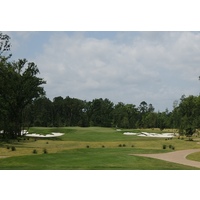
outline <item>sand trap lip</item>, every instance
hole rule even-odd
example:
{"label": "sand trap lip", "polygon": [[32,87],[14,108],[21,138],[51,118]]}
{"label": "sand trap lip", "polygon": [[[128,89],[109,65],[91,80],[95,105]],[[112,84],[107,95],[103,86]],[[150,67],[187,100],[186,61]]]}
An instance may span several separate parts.
{"label": "sand trap lip", "polygon": [[52,132],[51,134],[43,135],[34,133],[30,134],[26,134],[25,136],[30,137],[40,137],[44,138],[57,137],[64,135],[64,133],[54,133]]}

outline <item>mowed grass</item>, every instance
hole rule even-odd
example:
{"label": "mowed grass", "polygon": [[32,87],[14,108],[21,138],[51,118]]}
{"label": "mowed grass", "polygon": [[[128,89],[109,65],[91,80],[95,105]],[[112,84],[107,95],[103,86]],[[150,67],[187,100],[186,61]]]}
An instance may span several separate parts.
{"label": "mowed grass", "polygon": [[[169,147],[169,145],[173,145],[176,150],[196,148],[200,148],[198,143],[194,141],[192,142],[185,139],[183,140],[175,138],[171,140],[166,140],[163,138],[152,138],[122,135],[124,131],[130,131],[137,132],[141,130],[129,130],[117,131],[112,128],[107,128],[91,127],[87,128],[73,127],[49,128],[42,128],[34,127],[29,130],[30,133],[48,134],[52,132],[61,132],[65,134],[60,137],[50,139],[44,138],[39,138],[35,140],[35,138],[23,139],[19,141],[14,141],[11,143],[0,143],[0,156],[8,156],[8,158],[0,158],[0,169],[25,170],[37,170],[35,169],[43,170],[62,170],[66,169],[70,170],[81,169],[88,169],[92,170],[99,169],[123,169],[128,170],[133,169],[137,170],[144,169],[148,170],[179,169],[197,169],[195,168],[181,165],[155,159],[130,155],[130,154],[145,153],[162,153],[172,151]],[[12,151],[11,149],[7,149],[7,146],[16,146],[16,151]],[[167,149],[162,148],[163,144],[167,145]],[[37,150],[37,154],[33,154],[33,150]],[[44,154],[44,149],[46,149],[48,153]],[[156,131],[149,130],[149,132],[154,132]]]}
{"label": "mowed grass", "polygon": [[75,149],[53,154],[46,154],[26,156],[15,157],[3,159],[0,160],[0,169],[11,170],[26,170],[30,169],[35,170],[134,170],[177,170],[196,169],[194,168],[185,166],[155,159],[141,157],[129,155],[135,153],[141,153],[145,151],[141,150],[135,150],[114,148],[106,149],[98,149]]}
{"label": "mowed grass", "polygon": [[186,158],[190,160],[199,161],[200,163],[200,152],[195,152],[197,153],[193,153],[187,156]]}

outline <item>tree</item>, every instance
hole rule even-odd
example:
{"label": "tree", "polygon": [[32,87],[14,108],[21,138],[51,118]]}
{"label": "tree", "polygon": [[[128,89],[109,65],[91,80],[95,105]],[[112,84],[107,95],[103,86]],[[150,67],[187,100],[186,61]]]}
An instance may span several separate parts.
{"label": "tree", "polygon": [[179,120],[178,124],[179,132],[183,134],[183,133],[187,135],[187,136],[191,136],[199,126],[200,122],[200,96],[195,96],[191,95],[187,97],[183,96],[181,97],[181,101],[178,107],[173,112],[173,114],[176,110],[178,117],[179,115]]}
{"label": "tree", "polygon": [[9,50],[10,46],[9,41],[9,37],[4,35],[0,34],[0,100],[1,120],[3,120],[1,123],[1,127],[4,131],[4,136],[16,137],[21,135],[21,129],[23,126],[23,119],[24,109],[33,102],[33,100],[45,94],[43,87],[40,86],[46,83],[42,78],[38,78],[37,75],[39,73],[39,69],[37,67],[33,62],[29,62],[25,59],[20,59],[16,62],[17,61],[9,62],[8,60],[10,55],[7,57],[3,56],[4,52]]}
{"label": "tree", "polygon": [[4,61],[10,58],[11,56],[11,55],[10,53],[7,57],[4,55],[2,54],[7,54],[5,53],[9,51],[11,46],[10,41],[9,43],[10,37],[6,34],[4,34],[0,33],[0,62],[4,60]]}
{"label": "tree", "polygon": [[21,128],[23,124],[23,112],[27,105],[31,104],[33,100],[45,94],[43,88],[39,86],[47,82],[42,79],[35,76],[39,73],[37,66],[33,63],[27,63],[26,58],[17,62],[7,63],[0,67],[0,95],[1,105],[4,111],[4,117],[5,121],[4,126],[4,131],[9,134],[11,134],[13,138],[21,134]]}
{"label": "tree", "polygon": [[113,103],[108,99],[107,98],[103,100],[102,98],[98,99],[95,99],[91,102],[88,103],[87,109],[88,119],[90,120],[90,124],[93,126],[97,126],[110,127],[112,126],[113,117],[112,113],[113,115]]}
{"label": "tree", "polygon": [[[35,126],[48,127],[49,127],[53,125],[53,107],[52,103],[49,99],[45,97],[40,97],[42,98],[37,98],[33,103],[31,112],[29,108],[29,115],[30,117],[30,111],[32,115],[32,120],[31,124]],[[24,118],[27,119],[27,118],[28,117]],[[27,111],[26,113],[28,114]]]}

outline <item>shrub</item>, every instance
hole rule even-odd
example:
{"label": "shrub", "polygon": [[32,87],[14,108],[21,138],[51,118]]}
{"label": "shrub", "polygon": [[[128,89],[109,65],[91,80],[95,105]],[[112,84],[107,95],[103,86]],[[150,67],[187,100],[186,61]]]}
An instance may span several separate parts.
{"label": "shrub", "polygon": [[174,147],[170,144],[169,147],[170,148]]}
{"label": "shrub", "polygon": [[117,146],[122,147],[122,145],[120,144]]}
{"label": "shrub", "polygon": [[103,146],[102,144],[102,148],[105,148],[104,144]]}
{"label": "shrub", "polygon": [[125,143],[124,145],[123,143],[123,147],[126,147]]}
{"label": "shrub", "polygon": [[44,154],[47,154],[48,153],[46,148],[44,148],[43,151]]}
{"label": "shrub", "polygon": [[130,146],[133,147],[134,147],[134,145]]}
{"label": "shrub", "polygon": [[175,150],[175,147],[173,146],[170,148],[173,150]]}
{"label": "shrub", "polygon": [[35,148],[33,151],[33,154],[37,154],[37,150]]}
{"label": "shrub", "polygon": [[86,147],[86,148],[90,148],[88,144]]}
{"label": "shrub", "polygon": [[49,144],[47,141],[46,144]]}
{"label": "shrub", "polygon": [[163,145],[163,149],[166,149],[167,146],[165,145]]}
{"label": "shrub", "polygon": [[10,146],[5,147],[8,149],[10,149]]}
{"label": "shrub", "polygon": [[13,145],[11,148],[12,151],[15,151],[16,149]]}

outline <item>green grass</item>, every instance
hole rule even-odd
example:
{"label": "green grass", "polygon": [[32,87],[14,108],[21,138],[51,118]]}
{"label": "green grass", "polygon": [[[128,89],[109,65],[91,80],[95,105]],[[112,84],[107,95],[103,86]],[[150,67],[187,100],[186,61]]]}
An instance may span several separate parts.
{"label": "green grass", "polygon": [[69,150],[54,154],[46,154],[26,156],[15,157],[3,159],[0,160],[0,169],[13,170],[67,170],[75,170],[73,169],[82,170],[143,170],[177,170],[196,169],[194,168],[185,166],[155,159],[147,158],[137,156],[133,156],[129,154],[136,153],[151,153],[162,152],[160,151],[154,151],[150,150],[146,151],[140,149],[132,150],[127,148],[121,149],[117,148],[109,149],[104,148],[90,149],[77,149]]}
{"label": "green grass", "polygon": [[[166,140],[163,138],[154,138],[122,135],[122,132],[129,131],[139,132],[140,130],[126,130],[119,132],[112,128],[106,128],[92,127],[86,128],[74,127],[44,128],[34,127],[29,130],[30,133],[48,134],[52,132],[60,132],[65,133],[63,136],[56,138],[49,139],[45,138],[40,138],[36,140],[33,137],[28,140],[13,141],[10,143],[0,142],[0,155],[7,156],[10,157],[0,159],[0,169],[37,170],[35,169],[46,170],[55,169],[59,170],[66,169],[72,170],[77,169],[103,169],[122,169],[126,170],[135,169],[137,170],[142,169],[150,170],[177,169],[183,170],[190,169],[196,169],[191,167],[190,167],[168,162],[155,159],[129,155],[131,154],[144,153],[160,153],[173,151],[169,148],[170,144],[174,146],[176,150],[195,148],[200,148],[196,141],[190,142],[185,139],[182,140],[175,138],[171,140]],[[17,147],[15,152],[10,149],[6,149],[7,145],[13,146]],[[143,131],[156,132],[155,130],[141,130]],[[167,149],[162,149],[163,145],[167,145]],[[38,154],[32,154],[35,149]],[[44,149],[46,149],[48,153],[44,154]],[[120,144],[123,147],[119,147]]]}
{"label": "green grass", "polygon": [[190,160],[199,161],[200,163],[200,152],[195,152],[197,153],[193,153],[187,156],[186,158]]}

